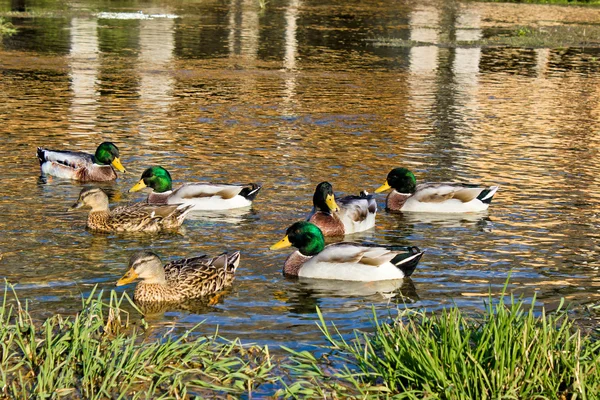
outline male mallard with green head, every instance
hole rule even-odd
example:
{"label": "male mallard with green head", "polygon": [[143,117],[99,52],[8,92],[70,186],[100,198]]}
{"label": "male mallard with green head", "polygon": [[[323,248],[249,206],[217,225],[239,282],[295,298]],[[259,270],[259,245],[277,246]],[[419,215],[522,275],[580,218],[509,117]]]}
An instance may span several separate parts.
{"label": "male mallard with green head", "polygon": [[471,184],[442,182],[438,183],[424,183],[417,185],[415,176],[411,171],[405,168],[395,168],[389,172],[385,183],[377,189],[375,193],[382,192],[391,188],[394,190],[386,198],[386,208],[392,210],[439,213],[453,213],[476,212],[486,210],[489,206],[499,186],[486,186]]}
{"label": "male mallard with green head", "polygon": [[166,302],[174,303],[201,298],[219,291],[232,283],[235,277],[235,272],[239,264],[240,253],[236,251],[230,255],[224,253],[216,257],[211,258],[205,255],[191,258],[175,260],[163,266],[159,257],[155,253],[142,251],[134,254],[130,259],[128,272],[115,284],[118,286],[127,284],[139,278],[141,282],[137,284],[134,294],[134,301],[139,303]]}
{"label": "male mallard with green head", "polygon": [[109,199],[105,192],[98,188],[82,189],[78,200],[70,209],[75,209],[85,207],[91,208],[87,222],[87,227],[93,230],[103,232],[156,232],[167,229],[175,229],[181,226],[186,216],[191,210],[191,206],[181,205],[152,205],[145,203],[137,203],[116,207],[111,210],[109,206]]}
{"label": "male mallard with green head", "polygon": [[85,182],[92,181],[108,181],[115,180],[117,176],[115,169],[121,172],[126,172],[120,161],[118,148],[112,142],[104,142],[98,146],[94,155],[82,152],[49,150],[41,147],[37,147],[37,154],[40,164],[40,169],[43,174],[55,176],[60,178],[71,179]]}
{"label": "male mallard with green head", "polygon": [[159,166],[154,166],[145,170],[139,182],[128,191],[135,192],[148,187],[152,190],[148,196],[148,204],[189,204],[194,206],[194,211],[203,210],[223,210],[250,206],[261,188],[258,184],[252,183],[245,185],[199,183],[184,183],[173,191],[171,176],[167,170]]}
{"label": "male mallard with green head", "polygon": [[412,274],[423,254],[416,246],[408,247],[406,252],[399,252],[385,247],[367,246],[349,242],[336,243],[325,246],[323,234],[317,226],[309,222],[302,221],[295,223],[287,229],[285,237],[269,249],[273,250],[293,246],[299,249],[288,257],[284,265],[283,271],[286,275],[310,278],[345,280],[352,281],[374,281],[394,279],[401,279]]}
{"label": "male mallard with green head", "polygon": [[313,209],[307,220],[319,227],[325,236],[339,236],[363,231],[372,228],[375,223],[375,218],[377,210],[377,203],[373,196],[363,192],[358,196],[348,196],[336,199],[333,192],[332,185],[328,182],[321,182],[316,188],[313,197]]}

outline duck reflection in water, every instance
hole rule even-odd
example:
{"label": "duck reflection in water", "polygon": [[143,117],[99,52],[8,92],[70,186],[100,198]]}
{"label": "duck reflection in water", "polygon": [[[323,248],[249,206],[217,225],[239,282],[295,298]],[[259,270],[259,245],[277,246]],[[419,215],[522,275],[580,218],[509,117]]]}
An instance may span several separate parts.
{"label": "duck reflection in water", "polygon": [[[399,303],[412,303],[419,300],[413,280],[407,277],[399,280],[392,280],[368,282],[344,281],[287,277],[286,279],[295,281],[299,284],[291,285],[285,293],[278,293],[276,296],[278,300],[286,303],[288,308],[289,312],[299,314],[314,314],[317,306],[320,307],[324,299],[333,298],[348,298],[350,304],[356,304],[356,298],[362,298],[366,302],[378,303],[392,301]],[[343,307],[343,311],[348,311],[347,307]]]}

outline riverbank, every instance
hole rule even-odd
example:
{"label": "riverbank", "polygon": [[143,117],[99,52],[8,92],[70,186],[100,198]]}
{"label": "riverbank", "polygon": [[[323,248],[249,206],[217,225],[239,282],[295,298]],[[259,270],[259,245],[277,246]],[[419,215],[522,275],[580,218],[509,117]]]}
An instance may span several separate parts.
{"label": "riverbank", "polygon": [[123,310],[123,304],[130,299],[112,292],[107,302],[99,292],[83,300],[81,312],[74,316],[55,315],[40,323],[33,322],[26,302],[19,301],[7,287],[0,313],[0,384],[3,396],[16,399],[35,398],[186,398],[197,395],[214,398],[268,396],[291,398],[374,398],[394,395],[400,398],[528,398],[593,399],[600,390],[600,344],[597,327],[584,333],[564,311],[536,314],[531,306],[511,297],[489,298],[487,307],[481,315],[473,316],[453,307],[437,315],[409,309],[399,311],[398,316],[385,321],[374,319],[371,332],[356,331],[352,338],[344,337],[320,315],[320,327],[326,341],[312,351],[296,351],[282,347],[277,349],[243,344],[238,340],[200,334],[194,329],[177,336],[169,332],[158,338],[148,337],[144,320]]}

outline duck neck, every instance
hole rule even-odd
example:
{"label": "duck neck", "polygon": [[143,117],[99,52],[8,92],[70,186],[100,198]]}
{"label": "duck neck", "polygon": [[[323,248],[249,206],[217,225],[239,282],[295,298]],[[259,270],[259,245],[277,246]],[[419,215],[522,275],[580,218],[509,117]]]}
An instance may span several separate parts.
{"label": "duck neck", "polygon": [[173,194],[171,190],[168,191],[163,193],[155,192],[156,191],[151,192],[148,196],[148,203],[153,204],[168,204],[167,200],[170,195]]}
{"label": "duck neck", "polygon": [[93,210],[89,213],[88,218],[88,224],[89,226],[93,226],[99,223],[103,223],[107,221],[110,217],[110,213],[107,211],[93,211]]}
{"label": "duck neck", "polygon": [[412,194],[408,193],[400,193],[394,189],[387,197],[386,204],[388,209],[396,210],[400,209],[405,203]]}
{"label": "duck neck", "polygon": [[283,271],[285,275],[294,276],[298,276],[300,270],[302,266],[308,259],[312,258],[312,256],[308,256],[302,255],[299,251],[295,251],[287,258],[285,262]]}
{"label": "duck neck", "polygon": [[158,301],[165,302],[173,301],[174,302],[180,300],[180,293],[164,284],[154,283],[148,283],[145,281],[138,283],[134,293],[134,300],[142,302],[154,302]]}

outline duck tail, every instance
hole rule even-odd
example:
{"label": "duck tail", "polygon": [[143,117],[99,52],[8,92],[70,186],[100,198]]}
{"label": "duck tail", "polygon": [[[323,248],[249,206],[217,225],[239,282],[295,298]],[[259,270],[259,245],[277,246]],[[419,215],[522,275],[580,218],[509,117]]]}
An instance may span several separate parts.
{"label": "duck tail", "polygon": [[256,196],[261,189],[263,185],[256,183],[250,183],[244,187],[240,192],[239,195],[245,198],[250,201],[253,201]]}
{"label": "duck tail", "polygon": [[193,204],[189,205],[183,204],[179,206],[178,206],[176,210],[172,213],[176,218],[180,225],[183,221],[192,210],[195,206]]}
{"label": "duck tail", "polygon": [[45,162],[47,161],[45,153],[46,150],[45,149],[41,147],[37,147],[37,157],[41,165]]}
{"label": "duck tail", "polygon": [[391,260],[391,263],[400,269],[404,274],[407,277],[411,276],[418,264],[420,260],[424,253],[424,251],[421,251],[417,246],[407,247],[408,253],[399,254]]}
{"label": "duck tail", "polygon": [[498,186],[490,186],[489,188],[485,189],[478,195],[477,199],[478,199],[482,202],[488,204],[490,204],[494,195],[499,188]]}
{"label": "duck tail", "polygon": [[226,262],[227,267],[226,268],[228,273],[233,274],[234,274],[237,269],[239,265],[240,259],[240,253],[241,252],[237,251],[227,256],[227,264]]}
{"label": "duck tail", "polygon": [[226,274],[233,275],[239,265],[240,257],[240,253],[241,252],[237,251],[229,255],[226,251],[223,253],[211,260],[211,265],[224,270]]}

